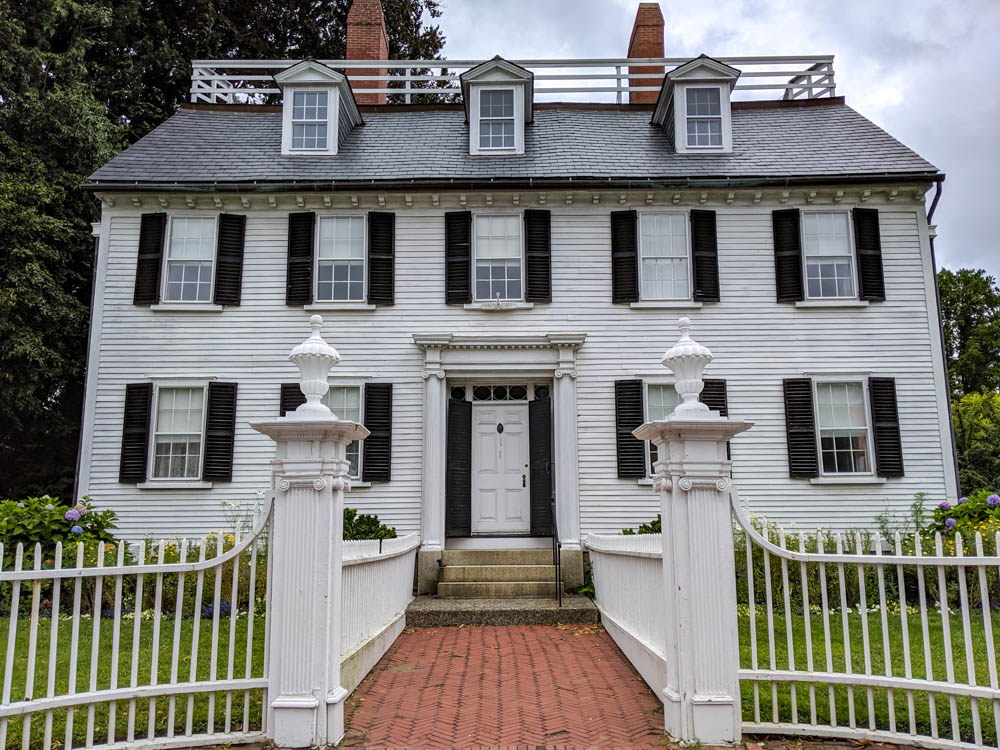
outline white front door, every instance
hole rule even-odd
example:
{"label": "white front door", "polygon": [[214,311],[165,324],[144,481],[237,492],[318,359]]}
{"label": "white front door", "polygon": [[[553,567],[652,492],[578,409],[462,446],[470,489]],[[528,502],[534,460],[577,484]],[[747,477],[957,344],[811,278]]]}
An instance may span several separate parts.
{"label": "white front door", "polygon": [[528,534],[530,530],[529,447],[528,404],[477,403],[473,405],[472,480],[472,534]]}

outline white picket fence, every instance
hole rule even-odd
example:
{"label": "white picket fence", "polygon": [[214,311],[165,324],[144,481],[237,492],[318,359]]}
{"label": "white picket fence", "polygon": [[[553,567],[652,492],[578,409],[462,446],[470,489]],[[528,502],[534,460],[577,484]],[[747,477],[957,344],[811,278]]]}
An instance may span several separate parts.
{"label": "white picket fence", "polygon": [[344,543],[342,609],[341,655],[346,656],[400,618],[413,597],[413,580],[416,552],[420,542],[419,534],[412,533],[395,539],[349,541]]}
{"label": "white picket fence", "polygon": [[[933,538],[934,549],[922,549],[920,537],[891,539],[789,534],[751,521],[733,493],[732,506],[735,521],[738,612],[720,612],[718,616],[739,618],[741,681],[744,732],[844,738],[908,744],[936,748],[998,748],[1000,706],[995,629],[1000,628],[1000,614],[995,611],[1000,593],[1000,533],[986,541],[977,534],[973,550],[965,549],[960,538]],[[664,600],[660,536],[590,535],[588,540],[598,605],[610,632],[649,684],[659,691],[666,650],[661,611]]]}
{"label": "white picket fence", "polygon": [[172,747],[265,740],[267,725],[267,528],[271,507],[270,503],[247,536],[218,534],[199,540],[165,540],[155,543],[104,545],[95,543],[51,550],[15,548],[12,568],[0,571],[0,587],[8,621],[0,718],[0,748],[102,747]]}

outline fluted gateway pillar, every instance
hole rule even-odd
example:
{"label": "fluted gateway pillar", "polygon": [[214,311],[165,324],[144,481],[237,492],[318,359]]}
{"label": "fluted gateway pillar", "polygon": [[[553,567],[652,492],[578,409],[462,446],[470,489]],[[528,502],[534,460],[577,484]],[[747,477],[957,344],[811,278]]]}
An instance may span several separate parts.
{"label": "fluted gateway pillar", "polygon": [[268,694],[273,715],[273,740],[278,747],[295,748],[334,745],[343,738],[345,689],[340,684],[341,601],[344,493],[350,489],[349,466],[345,450],[352,441],[366,438],[370,431],[357,423],[341,420],[320,401],[328,389],[328,371],[341,360],[339,354],[319,336],[323,318],[317,315],[311,318],[312,336],[293,350],[289,357],[300,369],[300,387],[307,401],[283,418],[250,424],[254,429],[274,439],[277,445],[277,456],[272,463],[275,498],[269,547],[272,563],[270,619],[271,639]]}
{"label": "fluted gateway pillar", "polygon": [[659,493],[662,511],[663,583],[666,596],[665,638],[667,663],[667,684],[664,696],[665,731],[676,741],[710,745],[733,743],[740,739],[741,716],[738,674],[739,662],[733,539],[729,497],[732,465],[727,456],[727,442],[735,435],[752,427],[750,422],[725,418],[697,400],[703,388],[702,373],[713,357],[710,351],[690,338],[690,320],[680,318],[681,339],[663,356],[662,363],[676,374],[675,388],[683,400],[666,420],[645,423],[633,435],[657,445],[654,488]]}

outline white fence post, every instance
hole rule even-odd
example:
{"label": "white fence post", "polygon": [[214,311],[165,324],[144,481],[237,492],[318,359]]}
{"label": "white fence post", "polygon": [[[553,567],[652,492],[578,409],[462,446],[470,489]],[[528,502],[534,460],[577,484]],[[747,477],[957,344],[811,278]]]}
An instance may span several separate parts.
{"label": "white fence post", "polygon": [[750,428],[751,422],[727,419],[697,400],[703,388],[702,373],[712,358],[711,351],[689,338],[690,320],[680,318],[681,340],[663,356],[662,363],[673,371],[682,401],[667,419],[644,424],[633,433],[639,439],[652,441],[658,448],[654,489],[660,493],[662,516],[663,582],[666,596],[665,619],[666,687],[664,693],[665,730],[675,741],[711,745],[737,742],[741,735],[738,634],[732,524],[729,503],[730,462],[727,458],[727,442],[732,436]]}
{"label": "white fence post", "polygon": [[328,389],[327,378],[330,368],[341,360],[339,354],[320,337],[321,316],[311,317],[312,335],[288,356],[299,367],[305,403],[287,415],[276,420],[252,423],[252,427],[277,442],[277,456],[272,463],[275,500],[270,547],[272,558],[269,693],[273,715],[273,740],[280,748],[336,745],[344,736],[344,700],[348,694],[340,682],[342,560],[344,492],[350,489],[346,448],[350,442],[367,437],[370,432],[355,422],[340,421],[320,400]]}

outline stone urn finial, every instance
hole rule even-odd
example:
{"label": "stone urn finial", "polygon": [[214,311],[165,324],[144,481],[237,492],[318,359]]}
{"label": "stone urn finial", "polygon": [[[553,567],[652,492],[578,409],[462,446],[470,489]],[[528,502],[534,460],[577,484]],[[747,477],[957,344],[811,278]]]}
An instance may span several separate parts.
{"label": "stone urn finial", "polygon": [[294,419],[314,419],[335,420],[339,419],[321,400],[329,389],[328,380],[330,369],[341,361],[339,353],[323,339],[320,333],[323,321],[321,315],[314,315],[309,319],[312,330],[310,337],[293,349],[288,357],[300,370],[300,388],[307,400],[288,416]]}
{"label": "stone urn finial", "polygon": [[711,351],[691,338],[689,333],[691,325],[689,318],[681,317],[677,323],[682,335],[678,342],[664,354],[661,363],[672,371],[676,377],[675,389],[683,400],[674,410],[674,414],[684,417],[705,418],[710,412],[708,406],[698,400],[699,394],[703,391],[704,383],[702,377],[704,370],[713,358]]}

